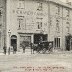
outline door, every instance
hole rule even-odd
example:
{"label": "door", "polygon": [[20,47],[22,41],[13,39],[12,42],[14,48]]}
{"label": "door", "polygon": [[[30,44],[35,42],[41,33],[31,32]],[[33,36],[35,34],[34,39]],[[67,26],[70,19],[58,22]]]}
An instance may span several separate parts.
{"label": "door", "polygon": [[12,48],[14,45],[17,51],[17,36],[13,35],[11,37],[11,44]]}
{"label": "door", "polygon": [[68,36],[67,35],[65,39],[66,45],[66,50],[70,51],[70,37]]}
{"label": "door", "polygon": [[60,37],[59,39],[58,37],[54,39],[55,47],[56,48],[60,48]]}

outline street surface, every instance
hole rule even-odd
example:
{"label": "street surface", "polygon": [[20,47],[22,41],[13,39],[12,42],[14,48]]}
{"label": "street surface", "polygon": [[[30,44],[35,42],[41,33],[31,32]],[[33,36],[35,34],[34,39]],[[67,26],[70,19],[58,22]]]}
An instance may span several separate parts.
{"label": "street surface", "polygon": [[69,52],[65,51],[67,52],[63,51],[65,52],[59,52],[61,53],[57,52],[59,53],[55,52],[50,54],[37,54],[39,53],[31,54],[30,52],[26,53],[28,52],[24,53],[20,53],[12,54],[11,52],[11,55],[3,55],[5,54],[0,55],[0,72],[72,72],[72,52],[71,51]]}

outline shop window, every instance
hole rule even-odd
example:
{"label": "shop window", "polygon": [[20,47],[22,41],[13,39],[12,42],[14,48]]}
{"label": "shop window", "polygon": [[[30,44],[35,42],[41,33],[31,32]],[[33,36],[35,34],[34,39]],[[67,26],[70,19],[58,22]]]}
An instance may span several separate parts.
{"label": "shop window", "polygon": [[31,40],[31,36],[20,36],[20,48],[22,43],[24,43],[28,48],[30,46]]}
{"label": "shop window", "polygon": [[55,47],[57,48],[60,48],[60,38],[56,38],[54,39],[55,43]]}

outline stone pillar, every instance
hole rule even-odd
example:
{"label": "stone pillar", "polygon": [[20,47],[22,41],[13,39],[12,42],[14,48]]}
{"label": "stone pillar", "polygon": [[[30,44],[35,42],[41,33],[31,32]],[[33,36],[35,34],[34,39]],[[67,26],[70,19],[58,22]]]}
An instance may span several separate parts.
{"label": "stone pillar", "polygon": [[18,33],[17,38],[17,51],[20,51],[20,35]]}
{"label": "stone pillar", "polygon": [[34,35],[32,34],[31,38],[31,42],[34,43]]}
{"label": "stone pillar", "polygon": [[8,32],[10,29],[10,0],[6,0],[6,39],[7,51],[9,47],[9,36]]}

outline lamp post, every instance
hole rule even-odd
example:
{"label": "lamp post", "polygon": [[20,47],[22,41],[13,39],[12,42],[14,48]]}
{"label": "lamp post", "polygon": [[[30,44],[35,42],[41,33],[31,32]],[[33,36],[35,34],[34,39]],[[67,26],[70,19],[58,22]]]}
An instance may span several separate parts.
{"label": "lamp post", "polygon": [[9,46],[8,53],[10,56],[10,37],[11,33],[10,29],[8,33],[9,35]]}

